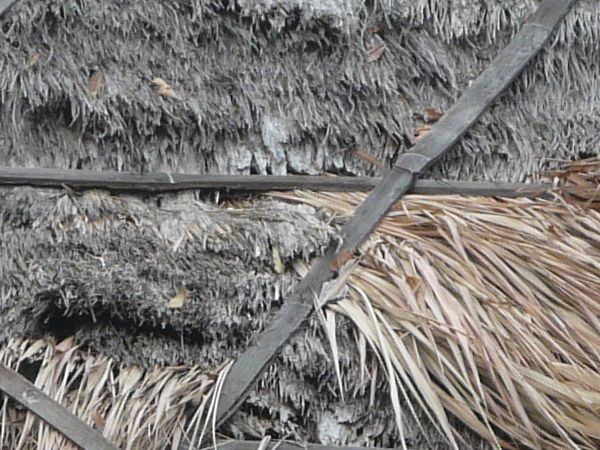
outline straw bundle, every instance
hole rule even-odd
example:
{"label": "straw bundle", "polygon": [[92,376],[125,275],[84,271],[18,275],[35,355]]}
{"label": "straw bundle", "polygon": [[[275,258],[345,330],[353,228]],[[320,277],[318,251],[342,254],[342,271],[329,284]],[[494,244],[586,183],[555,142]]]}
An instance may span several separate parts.
{"label": "straw bundle", "polygon": [[[79,194],[69,191],[22,188],[1,188],[0,193],[0,352],[12,339],[50,339],[59,342],[72,335],[80,349],[97,357],[110,357],[114,367],[139,367],[150,373],[164,367],[200,368],[209,374],[244,350],[271,319],[298,280],[290,262],[315,258],[334,236],[335,230],[323,221],[321,212],[309,206],[265,198],[239,199],[218,204],[190,193],[143,198],[92,191]],[[359,358],[350,338],[355,331],[348,320],[337,324],[341,373],[351,402],[341,402],[335,388],[337,382],[326,339],[317,320],[313,320],[285,346],[248,400],[221,431],[239,439],[260,439],[266,434],[306,442],[388,446],[398,439],[387,396],[370,397],[369,380],[359,380]],[[421,433],[409,416],[404,429],[418,442]],[[186,300],[180,308],[169,306],[183,286],[187,290]],[[154,393],[141,389],[138,394],[153,399]],[[0,448],[11,447],[12,441],[0,441]],[[380,376],[373,385],[382,386],[386,381]]]}
{"label": "straw bundle", "polygon": [[[83,420],[101,431],[106,438],[121,449],[164,448],[172,441],[177,445],[185,432],[191,437],[199,429],[215,391],[212,387],[218,382],[216,373],[208,373],[197,367],[170,367],[145,370],[137,366],[124,366],[105,356],[93,356],[78,349],[73,338],[69,338],[57,344],[44,340],[31,341],[14,339],[0,350],[0,362],[9,367],[27,373],[37,372],[34,383],[47,394],[67,408]],[[2,448],[21,449],[77,449],[68,439],[45,424],[42,420],[5,399],[1,405],[0,438]],[[195,408],[190,420],[188,414],[190,406]]]}
{"label": "straw bundle", "polygon": [[591,209],[600,210],[600,160],[596,158],[590,158],[585,160],[571,163],[565,169],[548,174],[561,184],[560,191],[561,195],[570,203],[575,203],[587,209]]}
{"label": "straw bundle", "polygon": [[[412,412],[422,409],[456,449],[468,447],[453,426],[453,415],[497,448],[530,447],[548,449],[580,448],[595,449],[600,445],[600,371],[600,213],[565,202],[561,197],[549,202],[544,200],[409,196],[397,204],[370,241],[363,246],[358,266],[349,274],[346,298],[328,305],[326,309],[350,318],[362,334],[357,343],[361,356],[371,348],[387,374],[392,402],[401,427],[402,409],[399,402],[406,400]],[[335,211],[341,223],[365,197],[361,194],[298,193],[277,195]],[[567,192],[597,192],[597,178],[584,189],[582,179],[593,180],[588,163],[577,178],[581,184],[567,183]],[[325,321],[328,327],[335,328],[335,321]],[[574,169],[561,175],[574,175]]]}
{"label": "straw bundle", "polygon": [[[325,171],[363,173],[374,169],[350,150],[364,150],[387,166],[412,146],[430,108],[444,113],[522,25],[539,3],[533,0],[405,0],[389,1],[341,0],[206,0],[172,1],[20,0],[1,21],[0,102],[0,164],[13,166],[221,173],[321,173]],[[519,181],[537,178],[551,158],[578,159],[600,148],[600,61],[598,1],[581,0],[560,26],[555,39],[497,103],[435,169],[442,177]]]}

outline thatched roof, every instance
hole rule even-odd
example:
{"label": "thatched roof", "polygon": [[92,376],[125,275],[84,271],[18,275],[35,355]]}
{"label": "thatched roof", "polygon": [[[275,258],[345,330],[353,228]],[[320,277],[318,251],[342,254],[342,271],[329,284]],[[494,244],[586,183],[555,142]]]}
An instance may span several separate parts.
{"label": "thatched roof", "polygon": [[[362,148],[388,164],[414,142],[414,133],[423,123],[426,108],[444,111],[504,45],[537,3],[532,0],[447,2],[426,0],[390,2],[281,0],[258,1],[118,2],[21,0],[2,21],[2,53],[8,56],[0,62],[0,145],[7,150],[0,157],[1,164],[70,168],[161,169],[222,173],[316,173],[326,170],[363,172],[371,167],[344,150]],[[480,178],[515,181],[537,176],[549,158],[575,158],[598,152],[600,52],[598,48],[600,17],[595,0],[581,0],[562,26],[550,48],[541,55],[497,105],[488,112],[437,171],[447,177]],[[162,79],[152,88],[152,79]]]}
{"label": "thatched roof", "polygon": [[[351,319],[362,334],[356,345],[363,356],[370,347],[389,378],[392,402],[399,418],[412,407],[425,409],[431,422],[461,449],[466,445],[447,417],[455,415],[494,446],[506,448],[521,447],[552,449],[596,449],[600,444],[600,237],[600,160],[579,163],[560,175],[568,183],[565,194],[552,201],[548,200],[408,196],[397,204],[381,223],[374,235],[363,247],[347,279],[348,293],[325,308],[326,314],[341,314]],[[333,210],[340,224],[348,220],[366,194],[293,193],[278,196]],[[329,336],[335,336],[335,321],[324,323]],[[335,356],[335,340],[330,338]],[[570,205],[565,199],[576,200]]]}
{"label": "thatched roof", "polygon": [[[599,163],[582,164],[567,172],[569,190],[555,200],[503,199],[410,196],[399,204],[363,249],[363,255],[348,279],[348,290],[287,345],[238,414],[222,431],[235,438],[258,438],[267,433],[303,441],[398,446],[403,437],[411,447],[451,448],[452,438],[462,446],[484,444],[469,434],[473,432],[492,445],[552,448],[594,448],[597,443],[598,354],[600,265],[597,204]],[[219,206],[187,196],[165,196],[161,202],[95,192],[80,194],[15,188],[2,190],[0,255],[2,362],[22,369],[66,406],[80,401],[80,415],[95,427],[107,426],[115,442],[159,447],[184,431],[188,411],[195,419],[188,426],[202,428],[203,412],[210,408],[217,368],[246,347],[314,257],[365,194],[273,194],[250,200],[226,201]],[[143,434],[136,434],[130,426],[115,431],[114,426],[133,407],[116,391],[97,400],[93,394],[99,361],[110,365],[106,377],[144,404]],[[1,439],[14,444],[22,430],[23,414],[4,404],[11,424]],[[45,428],[42,437],[34,429],[25,437],[30,445],[58,436]],[[168,308],[181,285],[188,288],[183,308]],[[78,391],[52,390],[56,379]],[[165,415],[164,402],[172,406]],[[137,385],[130,387],[133,372]]]}
{"label": "thatched roof", "polygon": [[[363,173],[372,167],[346,150],[363,149],[388,164],[411,145],[429,107],[443,112],[507,41],[536,4],[533,0],[384,2],[291,0],[159,2],[19,1],[1,21],[0,106],[0,165],[131,170],[170,170],[217,173]],[[590,449],[596,444],[596,386],[587,382],[598,375],[595,287],[598,283],[596,212],[563,203],[572,194],[554,202],[408,198],[380,230],[349,282],[349,296],[325,310],[325,327],[317,316],[283,350],[254,393],[222,431],[239,438],[258,438],[268,433],[298,440],[395,446],[404,438],[409,444],[448,448],[453,438],[483,446],[496,443],[560,448],[571,441]],[[217,202],[193,193],[146,198],[19,188],[0,190],[0,361],[23,370],[49,391],[57,378],[81,394],[50,393],[68,405],[81,401],[83,418],[97,427],[115,425],[131,406],[115,390],[94,405],[92,366],[110,361],[111,386],[129,387],[131,372],[149,389],[143,399],[162,398],[174,407],[165,415],[160,402],[147,402],[144,435],[131,436],[131,427],[113,431],[114,442],[161,447],[180,433],[185,413],[212,398],[216,369],[247,347],[300,277],[303,261],[310,261],[334,238],[340,220],[327,211],[346,215],[362,196],[286,196],[286,202],[271,196]],[[598,151],[599,21],[596,2],[581,0],[550,46],[469,134],[436,171],[448,177],[518,180],[537,177],[549,158],[577,158]],[[37,421],[31,432],[12,403],[3,403],[0,442],[14,446],[20,432],[29,447],[57,438]],[[586,207],[599,182],[594,174],[576,196]],[[183,286],[187,294],[183,308],[168,308]],[[533,401],[524,411],[511,388]],[[564,253],[579,268],[574,272],[564,263]],[[581,338],[568,342],[558,328]],[[400,279],[390,267],[411,274]],[[482,241],[497,231],[503,239]],[[558,249],[543,244],[544,239],[558,242]],[[413,346],[395,345],[407,336]],[[194,384],[197,375],[211,386]],[[440,288],[423,287],[434,279]],[[489,339],[485,347],[474,336]]]}
{"label": "thatched roof", "polygon": [[[265,325],[299,277],[292,267],[292,262],[309,261],[336,235],[325,213],[308,206],[291,204],[268,198],[230,201],[217,205],[205,199],[196,201],[193,194],[168,195],[146,200],[94,191],[81,194],[24,188],[0,189],[0,318],[0,353],[14,368],[22,358],[34,365],[43,362],[28,350],[39,339],[57,342],[72,337],[84,353],[74,353],[68,370],[52,369],[68,385],[93,366],[86,354],[111,362],[113,382],[127,385],[127,372],[144,373],[139,385],[153,385],[156,372],[168,378],[173,371],[187,379],[182,366],[193,372],[214,373],[219,366],[243,351]],[[258,390],[223,430],[235,437],[256,439],[268,432],[300,441],[391,445],[397,438],[392,410],[385,394],[371,400],[370,380],[360,379],[360,359],[352,344],[354,331],[349,321],[338,326],[342,372],[355,397],[349,404],[340,400],[328,344],[316,318],[281,352],[274,367],[262,378]],[[116,442],[142,446],[148,437],[164,444],[178,428],[173,426],[167,434],[161,422],[176,423],[191,406],[175,397],[170,402],[177,405],[169,417],[159,417],[158,404],[147,400],[145,434],[133,438],[129,431],[112,435]],[[170,309],[168,304],[184,285],[188,294],[183,308]],[[415,443],[423,438],[412,418],[408,418],[406,426],[414,431]],[[94,408],[87,406],[82,418],[94,424]],[[46,352],[47,361],[61,361],[50,348]],[[91,406],[93,394],[82,387],[82,395]],[[168,398],[187,387],[174,382],[179,389],[163,394]],[[374,381],[381,390],[386,380],[380,376]],[[99,410],[109,412],[110,396]],[[46,374],[33,371],[31,376],[45,378]],[[136,394],[143,397],[152,391],[144,389]],[[125,412],[111,415],[113,421],[122,417]],[[378,410],[369,412],[372,401]],[[158,392],[167,387],[159,383]]]}

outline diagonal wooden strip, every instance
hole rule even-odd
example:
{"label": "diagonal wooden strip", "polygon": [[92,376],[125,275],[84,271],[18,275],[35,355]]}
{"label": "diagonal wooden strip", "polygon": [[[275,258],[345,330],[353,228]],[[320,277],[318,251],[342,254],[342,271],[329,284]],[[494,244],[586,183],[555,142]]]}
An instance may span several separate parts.
{"label": "diagonal wooden strip", "polygon": [[4,13],[8,11],[13,4],[16,3],[17,0],[0,0],[0,19]]}
{"label": "diagonal wooden strip", "polygon": [[419,141],[410,151],[401,155],[396,165],[416,173],[428,168],[459,140],[484,111],[515,79],[528,63],[543,47],[558,24],[577,0],[544,0],[535,13],[529,18],[520,31],[484,72],[474,81],[463,95]]}
{"label": "diagonal wooden strip", "polygon": [[411,151],[400,158],[397,165],[386,176],[355,212],[354,218],[342,231],[345,240],[341,246],[331,245],[323,257],[316,262],[306,276],[298,285],[286,303],[252,346],[235,361],[224,384],[217,414],[217,422],[221,423],[231,416],[243,401],[263,371],[280,349],[312,313],[314,296],[318,295],[324,283],[332,277],[331,262],[343,251],[353,251],[371,232],[386,213],[413,185],[415,173],[424,170],[451,148],[472,124],[524,69],[529,61],[541,50],[560,21],[577,0],[544,0],[513,40],[469,88],[459,100]]}
{"label": "diagonal wooden strip", "polygon": [[84,449],[118,450],[108,441],[96,430],[92,428],[76,416],[49,397],[21,375],[0,364],[0,390],[21,404],[78,445]]}
{"label": "diagonal wooden strip", "polygon": [[[265,175],[218,175],[167,173],[149,173],[141,175],[133,173],[109,171],[96,171],[73,169],[21,168],[0,167],[0,186],[28,186],[61,188],[65,186],[74,189],[101,189],[119,192],[159,193],[193,189],[222,190],[226,192],[259,192],[302,189],[335,192],[370,191],[380,182],[381,178],[337,176],[314,176],[292,175],[283,176]],[[507,183],[434,180],[417,180],[410,194],[433,195],[445,195],[452,194],[473,196],[524,197],[536,197],[544,195],[551,188],[551,184]]]}

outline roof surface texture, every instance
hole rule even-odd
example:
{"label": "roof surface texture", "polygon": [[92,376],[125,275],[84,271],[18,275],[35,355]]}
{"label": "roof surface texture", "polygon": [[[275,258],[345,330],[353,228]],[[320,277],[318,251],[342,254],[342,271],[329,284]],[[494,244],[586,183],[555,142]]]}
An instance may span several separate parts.
{"label": "roof surface texture", "polygon": [[[89,0],[41,2],[22,0],[3,18],[0,69],[1,163],[7,165],[134,170],[164,170],[218,173],[318,173],[325,171],[360,173],[374,169],[347,150],[361,149],[389,164],[414,143],[415,131],[422,126],[426,107],[444,112],[508,41],[537,2],[524,0],[493,0],[364,2],[356,0],[173,1],[97,2]],[[537,176],[549,158],[574,158],[599,152],[600,16],[595,2],[582,0],[568,17],[551,45],[436,169],[436,176],[521,181]]]}

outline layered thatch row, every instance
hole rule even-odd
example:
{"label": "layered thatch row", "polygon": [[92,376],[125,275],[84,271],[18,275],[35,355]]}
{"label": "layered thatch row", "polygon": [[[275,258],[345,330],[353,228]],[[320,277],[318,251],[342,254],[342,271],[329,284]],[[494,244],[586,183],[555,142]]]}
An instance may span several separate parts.
{"label": "layered thatch row", "polygon": [[[290,262],[314,258],[336,234],[328,224],[325,214],[311,207],[263,198],[217,204],[185,194],[163,196],[144,199],[93,191],[82,194],[24,188],[0,190],[0,348],[11,348],[14,339],[61,341],[72,336],[83,353],[72,356],[76,361],[86,361],[85,351],[98,358],[110,358],[113,367],[139,367],[147,377],[160,368],[186,376],[182,368],[210,373],[245,349],[278,308],[298,279]],[[261,438],[267,433],[300,441],[389,445],[398,437],[387,396],[371,397],[371,387],[382,389],[384,378],[380,376],[373,382],[360,379],[359,358],[353,347],[353,329],[348,321],[338,325],[341,371],[352,392],[353,403],[340,402],[328,345],[316,320],[308,324],[278,357],[275,365],[262,378],[258,389],[223,430],[237,438]],[[153,424],[144,424],[146,432],[160,443],[169,437]],[[169,308],[169,304],[183,286],[188,291],[182,308]],[[410,417],[405,424],[416,444],[424,438]],[[124,427],[115,442],[137,443]],[[49,357],[47,369],[61,373],[60,359]],[[82,397],[92,398],[86,387],[68,377]],[[16,431],[5,435],[1,445],[12,447]],[[88,366],[73,361],[72,371],[85,371]],[[30,364],[41,363],[43,358],[29,357]],[[138,391],[140,397],[152,396],[150,391]],[[28,434],[35,440],[37,427]],[[18,359],[28,353],[24,346]],[[180,408],[172,412],[179,418]],[[35,370],[28,375],[35,380]]]}
{"label": "layered thatch row", "polygon": [[[15,370],[35,374],[35,385],[90,425],[98,429],[113,443],[121,449],[164,448],[167,443],[174,442],[176,447],[184,434],[200,436],[204,419],[203,414],[208,411],[217,391],[213,388],[218,377],[199,368],[186,366],[153,369],[147,371],[137,366],[122,366],[106,355],[94,356],[77,348],[72,337],[55,345],[45,340],[29,341],[12,340],[0,349],[0,363]],[[19,449],[58,449],[65,450],[77,448],[64,436],[45,424],[42,420],[7,401],[3,401],[0,410],[0,442],[3,448]]]}
{"label": "layered thatch row", "polygon": [[[149,0],[132,2],[79,0],[51,1],[20,0],[1,23],[0,98],[0,164],[69,168],[97,168],[125,170],[165,170],[216,173],[318,173],[326,170],[363,172],[371,167],[346,150],[363,149],[388,164],[414,143],[416,130],[423,126],[427,107],[444,112],[508,41],[537,4],[535,0],[486,1],[404,0],[394,2],[351,0],[289,0],[247,1],[203,0],[158,2]],[[552,163],[548,158],[576,158],[599,149],[600,17],[595,0],[581,0],[562,26],[554,41],[492,110],[488,112],[450,156],[438,168],[445,177],[480,178],[517,181],[539,176],[540,168]]]}
{"label": "layered thatch row", "polygon": [[[598,445],[600,310],[600,215],[596,209],[600,182],[600,163],[588,160],[556,174],[562,194],[553,201],[544,200],[409,196],[396,207],[365,246],[349,276],[347,296],[327,306],[320,320],[313,321],[287,346],[241,410],[224,430],[231,436],[259,438],[266,434],[325,443],[398,446],[403,438],[409,447],[452,448],[482,445],[464,429],[465,425],[492,446],[544,448],[594,448]],[[144,437],[135,434],[133,422],[112,431],[111,440],[135,447],[140,438],[163,444],[185,429],[182,413],[202,430],[200,416],[211,405],[208,388],[220,366],[246,347],[297,280],[291,266],[299,270],[334,236],[336,228],[363,198],[363,194],[277,194],[293,204],[267,198],[229,202],[218,207],[190,196],[164,197],[157,202],[92,192],[80,195],[16,188],[2,191],[1,298],[2,361],[28,375],[49,393],[99,427],[123,417],[124,411],[142,403]],[[59,437],[8,403],[4,403],[2,444],[13,447],[22,435],[29,446]],[[96,364],[105,364],[107,395],[99,399],[93,388],[98,372]],[[188,288],[183,308],[167,307],[181,285]],[[158,421],[174,425],[166,434]],[[201,399],[207,400],[202,411],[194,408]],[[162,396],[173,408],[159,407]],[[138,376],[136,387],[125,388]]]}
{"label": "layered thatch row", "polygon": [[[359,263],[348,278],[349,295],[329,305],[326,309],[350,318],[361,333],[356,345],[361,356],[372,350],[389,379],[391,398],[398,418],[411,411],[400,407],[401,400],[427,411],[430,421],[459,448],[466,446],[448,418],[454,415],[494,446],[506,448],[525,447],[547,449],[596,449],[600,444],[600,258],[600,162],[588,160],[561,173],[564,196],[552,201],[543,200],[408,196],[393,209],[364,248]],[[366,196],[361,194],[294,193],[279,196],[330,209],[343,221]],[[564,198],[576,200],[576,204],[566,203]],[[335,321],[325,323],[334,329]]]}

